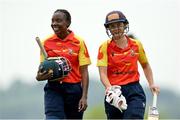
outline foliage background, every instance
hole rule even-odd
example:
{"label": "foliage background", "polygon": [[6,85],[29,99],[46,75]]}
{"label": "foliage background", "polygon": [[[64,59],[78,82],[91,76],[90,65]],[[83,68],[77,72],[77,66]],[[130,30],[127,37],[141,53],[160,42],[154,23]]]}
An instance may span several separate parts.
{"label": "foliage background", "polygon": [[[23,83],[22,80],[15,80],[15,81],[10,88],[10,89],[4,91],[0,91],[0,119],[43,119],[44,117],[44,107],[43,94],[44,96],[43,88],[45,84],[45,82],[36,82],[34,85],[30,84]],[[88,98],[88,109],[85,111],[84,116],[85,119],[104,119],[106,118],[104,110],[103,101],[104,103],[104,89],[101,83],[90,79],[89,93]],[[180,96],[179,96],[171,91],[169,91],[165,89],[161,89],[161,93],[158,97],[158,107],[161,119],[180,119],[180,117],[179,110],[180,112],[180,107],[176,107],[180,105]],[[151,105],[152,99],[151,93],[150,93],[149,89],[145,88],[144,89],[146,94],[147,100],[146,111],[149,105]],[[147,115],[145,115],[145,119],[146,117]],[[147,114],[147,110],[146,113]]]}

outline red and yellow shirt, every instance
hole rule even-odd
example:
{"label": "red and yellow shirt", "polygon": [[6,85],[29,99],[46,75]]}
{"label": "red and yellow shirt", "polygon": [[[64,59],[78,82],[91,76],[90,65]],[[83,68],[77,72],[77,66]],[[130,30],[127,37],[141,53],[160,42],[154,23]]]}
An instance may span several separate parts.
{"label": "red and yellow shirt", "polygon": [[[82,38],[81,38],[77,36],[71,31],[71,33],[64,39],[63,40],[56,36],[58,35],[54,34],[50,36],[42,42],[46,51],[48,55],[48,57],[64,57],[66,58],[70,61],[71,65],[71,69],[72,68],[69,74],[64,79],[63,77],[63,82],[74,83],[80,82],[81,80],[81,76],[79,68],[80,66],[87,65],[91,64],[91,63],[88,51],[86,46]],[[44,59],[44,57],[41,53],[41,63]]]}
{"label": "red and yellow shirt", "polygon": [[108,78],[112,86],[113,85],[123,85],[134,82],[139,81],[138,62],[136,61],[139,61],[141,65],[142,64],[147,63],[148,61],[146,56],[142,45],[140,41],[129,38],[126,35],[126,37],[128,41],[128,45],[126,48],[122,49],[117,46],[113,40],[108,40],[101,45],[99,49],[98,55],[97,66],[107,66],[107,72]]}

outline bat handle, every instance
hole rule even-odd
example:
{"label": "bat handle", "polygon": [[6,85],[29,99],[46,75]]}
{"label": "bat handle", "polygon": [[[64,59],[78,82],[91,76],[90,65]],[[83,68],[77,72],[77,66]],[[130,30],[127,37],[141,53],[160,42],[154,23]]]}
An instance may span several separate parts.
{"label": "bat handle", "polygon": [[153,96],[153,102],[152,107],[157,107],[157,95],[154,91]]}
{"label": "bat handle", "polygon": [[46,60],[48,56],[43,45],[42,45],[39,37],[37,37],[35,38],[39,46],[41,51],[45,58]]}

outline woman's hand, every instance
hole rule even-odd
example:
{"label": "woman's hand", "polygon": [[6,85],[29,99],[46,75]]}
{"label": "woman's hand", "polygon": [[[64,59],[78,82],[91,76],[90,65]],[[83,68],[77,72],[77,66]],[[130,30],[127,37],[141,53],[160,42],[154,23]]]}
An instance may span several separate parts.
{"label": "woman's hand", "polygon": [[160,89],[159,86],[153,84],[149,86],[152,93],[156,93],[158,95],[160,93]]}
{"label": "woman's hand", "polygon": [[78,107],[79,110],[77,111],[81,112],[85,111],[88,106],[87,103],[87,98],[83,97],[82,97],[79,102],[79,109]]}
{"label": "woman's hand", "polygon": [[43,71],[39,70],[36,77],[37,80],[40,81],[51,79],[53,75],[53,70],[49,69],[48,71]]}

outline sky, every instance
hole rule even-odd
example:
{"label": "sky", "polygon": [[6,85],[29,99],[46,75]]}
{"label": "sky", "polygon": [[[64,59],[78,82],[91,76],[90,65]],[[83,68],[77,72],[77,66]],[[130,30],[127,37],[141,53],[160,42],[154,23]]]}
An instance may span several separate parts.
{"label": "sky", "polygon": [[[142,42],[153,71],[155,83],[159,85],[162,88],[168,89],[180,94],[180,87],[177,86],[180,82],[179,70],[180,66],[180,34],[180,4],[179,0],[0,0],[0,89],[6,89],[13,83],[15,79],[20,79],[24,82],[31,84],[37,84],[35,78],[39,62],[39,48],[34,38],[38,36],[42,39],[44,38],[53,32],[50,26],[53,12],[57,9],[66,9],[71,13],[72,21],[70,28],[73,31],[84,39],[90,54],[92,63],[89,67],[89,71],[90,77],[97,77],[99,80],[98,70],[96,66],[96,61],[99,45],[104,41],[108,39],[103,25],[105,21],[106,14],[113,10],[119,10],[123,12],[127,18],[129,22],[130,29],[129,33],[133,33]],[[141,68],[139,70],[141,75],[140,80],[143,86],[147,86],[147,82]]]}

